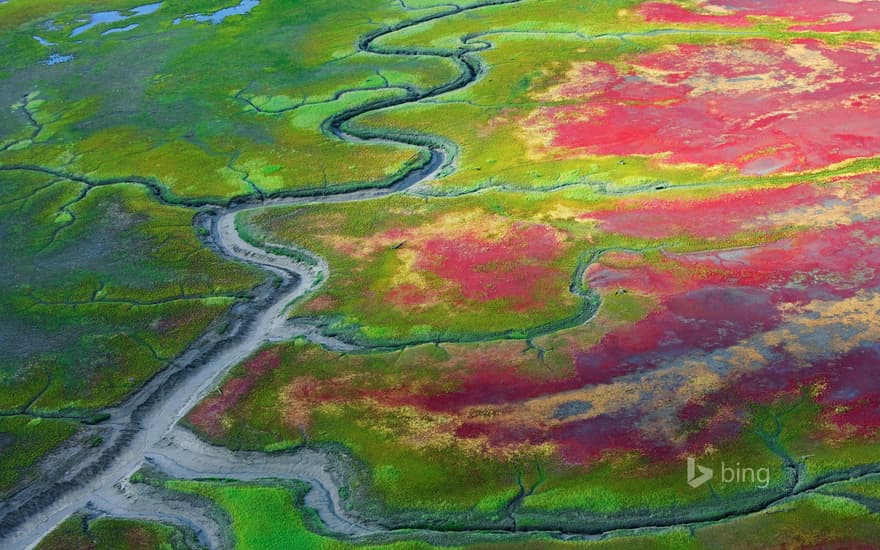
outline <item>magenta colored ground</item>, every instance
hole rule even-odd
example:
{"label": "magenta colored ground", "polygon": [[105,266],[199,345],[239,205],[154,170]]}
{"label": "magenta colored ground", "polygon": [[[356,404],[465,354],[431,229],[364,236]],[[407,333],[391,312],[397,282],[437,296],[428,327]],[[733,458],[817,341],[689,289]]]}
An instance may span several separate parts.
{"label": "magenta colored ground", "polygon": [[536,129],[549,128],[555,136],[550,146],[590,155],[659,155],[664,163],[736,166],[745,174],[765,174],[819,169],[851,159],[873,156],[880,148],[880,126],[874,123],[880,116],[880,64],[876,63],[880,48],[861,42],[833,48],[815,40],[801,39],[789,44],[756,39],[737,45],[681,45],[632,58],[628,64],[584,63],[555,92],[562,97],[583,100],[579,105],[540,108],[525,124]]}
{"label": "magenta colored ground", "polygon": [[639,13],[649,21],[656,22],[692,24],[709,24],[742,27],[749,26],[764,18],[778,18],[792,23],[791,30],[798,31],[838,32],[845,31],[868,31],[880,29],[880,3],[872,0],[817,0],[801,1],[765,0],[710,0],[701,3],[698,10],[694,11],[673,3],[649,2],[639,7]]}

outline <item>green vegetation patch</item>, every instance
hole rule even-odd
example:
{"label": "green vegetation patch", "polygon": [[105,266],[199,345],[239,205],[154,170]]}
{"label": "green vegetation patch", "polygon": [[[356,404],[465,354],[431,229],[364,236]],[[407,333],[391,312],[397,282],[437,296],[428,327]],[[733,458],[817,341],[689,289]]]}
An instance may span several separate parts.
{"label": "green vegetation patch", "polygon": [[20,416],[0,416],[0,494],[4,493],[32,475],[32,468],[40,458],[77,433],[78,423],[70,420]]}
{"label": "green vegetation patch", "polygon": [[228,515],[237,549],[301,548],[306,549],[411,549],[458,548],[472,550],[486,550],[500,548],[522,549],[602,549],[629,548],[691,550],[715,548],[817,547],[862,547],[870,544],[880,533],[880,522],[874,514],[859,505],[843,499],[818,495],[808,495],[782,503],[760,512],[715,523],[644,531],[617,531],[589,541],[576,540],[562,541],[539,535],[468,534],[404,533],[374,536],[371,540],[358,543],[337,540],[317,533],[309,528],[318,520],[312,510],[303,507],[302,496],[307,489],[301,485],[285,486],[266,486],[232,483],[189,481],[169,481],[166,486],[174,491],[197,495],[213,501]]}
{"label": "green vegetation patch", "polygon": [[192,530],[177,526],[152,522],[101,517],[92,519],[80,514],[75,514],[66,520],[43,539],[36,548],[40,550],[193,550],[204,548],[199,544]]}
{"label": "green vegetation patch", "polygon": [[119,186],[90,190],[68,180],[19,172],[1,172],[0,179],[19,189],[0,208],[1,254],[8,259],[0,268],[0,383],[3,409],[14,412],[26,406],[41,413],[91,411],[116,403],[167,364],[172,359],[261,279],[256,270],[227,262],[203,246],[192,225],[192,211],[157,204],[141,186]]}

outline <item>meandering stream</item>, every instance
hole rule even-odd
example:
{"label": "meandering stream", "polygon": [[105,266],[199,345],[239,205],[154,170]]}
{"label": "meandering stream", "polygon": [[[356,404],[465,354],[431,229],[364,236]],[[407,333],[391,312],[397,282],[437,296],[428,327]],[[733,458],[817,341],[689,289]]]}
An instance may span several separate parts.
{"label": "meandering stream", "polygon": [[[430,147],[429,162],[410,171],[384,188],[373,188],[338,194],[322,192],[309,196],[265,199],[261,196],[226,208],[211,208],[207,210],[211,246],[229,258],[255,265],[279,277],[280,285],[263,285],[256,300],[231,312],[233,322],[225,337],[215,333],[204,336],[123,404],[109,410],[112,419],[103,428],[104,445],[99,453],[73,468],[53,471],[56,479],[44,479],[17,493],[0,506],[0,546],[11,550],[30,548],[70,515],[89,506],[113,508],[105,511],[122,516],[171,520],[175,517],[163,510],[145,511],[130,494],[126,495],[119,488],[127,486],[127,479],[149,459],[153,465],[183,477],[198,477],[225,472],[225,477],[250,478],[277,476],[300,479],[313,485],[306,502],[315,508],[328,528],[346,534],[362,534],[373,530],[345,517],[338,503],[338,487],[326,473],[324,456],[312,450],[273,460],[260,460],[189,440],[186,448],[175,444],[183,436],[175,427],[188,411],[218,385],[228,371],[266,343],[304,336],[329,347],[346,346],[289,322],[286,315],[289,304],[327,278],[328,266],[319,258],[315,266],[308,266],[258,248],[244,241],[235,229],[235,216],[245,209],[313,202],[346,202],[371,199],[395,193],[435,176],[450,159],[441,147]],[[411,90],[403,97],[376,101],[336,114],[324,123],[327,129],[344,141],[373,140],[427,146],[423,139],[348,134],[345,123],[362,114],[435,96],[465,87],[480,75],[479,64],[468,51],[429,53],[417,50],[387,51],[372,45],[380,37],[433,20],[488,6],[513,3],[520,0],[503,0],[450,10],[411,20],[367,34],[358,41],[358,50],[381,55],[430,55],[455,59],[463,71],[454,81],[423,91]],[[37,167],[9,167],[5,169],[41,170]],[[161,190],[153,189],[158,199],[164,202]],[[203,541],[213,546],[217,541],[208,537]],[[183,516],[178,522],[189,523]]]}

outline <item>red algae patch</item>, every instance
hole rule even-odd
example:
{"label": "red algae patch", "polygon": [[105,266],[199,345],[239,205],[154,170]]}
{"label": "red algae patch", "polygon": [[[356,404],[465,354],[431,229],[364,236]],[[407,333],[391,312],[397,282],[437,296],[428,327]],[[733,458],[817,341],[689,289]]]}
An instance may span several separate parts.
{"label": "red algae patch", "polygon": [[[804,183],[783,187],[743,190],[701,198],[684,199],[628,198],[615,202],[613,208],[580,214],[579,219],[598,221],[603,231],[633,237],[658,240],[679,237],[694,237],[713,242],[739,235],[749,234],[749,242],[756,244],[764,240],[777,240],[782,233],[792,233],[794,229],[818,229],[850,224],[855,220],[874,220],[880,213],[880,180],[874,173],[855,177],[840,178],[823,185]],[[603,265],[613,265],[612,256],[606,255],[602,258]]]}
{"label": "red algae patch", "polygon": [[514,310],[523,311],[533,308],[549,290],[543,282],[556,280],[559,274],[544,265],[555,259],[559,248],[556,231],[547,226],[531,225],[516,223],[498,241],[488,241],[476,235],[466,235],[455,238],[439,236],[426,241],[416,267],[430,272],[445,280],[450,281],[459,287],[464,298],[475,301],[506,300]]}
{"label": "red algae patch", "polygon": [[[572,249],[569,234],[550,225],[513,220],[477,209],[470,209],[444,214],[422,225],[396,227],[367,237],[332,241],[333,246],[344,253],[351,248],[351,255],[386,266],[386,270],[376,274],[384,282],[381,286],[382,299],[404,311],[409,312],[436,306],[442,303],[481,307],[488,302],[502,303],[504,309],[517,313],[551,309],[562,301],[567,303],[572,300],[567,291],[569,272],[560,265]],[[380,285],[374,284],[370,292],[375,292]]]}
{"label": "red algae patch", "polygon": [[[565,345],[553,339],[465,344],[416,348],[387,359],[394,369],[359,358],[334,358],[332,377],[297,376],[279,393],[283,422],[290,430],[320,431],[325,416],[362,418],[365,425],[409,448],[457,449],[473,457],[505,459],[537,448],[569,465],[589,465],[616,453],[639,453],[661,462],[732,441],[748,430],[749,408],[799,396],[804,388],[821,388],[810,394],[824,428],[869,437],[880,425],[880,414],[870,406],[880,394],[880,385],[868,379],[878,356],[880,297],[880,256],[871,252],[880,245],[880,181],[875,173],[824,181],[710,194],[701,190],[675,195],[637,194],[576,212],[607,234],[656,240],[644,253],[622,248],[601,254],[584,272],[584,282],[604,299],[593,325],[572,330]],[[473,209],[437,217],[417,226],[388,228],[356,242],[364,258],[377,254],[394,257],[408,274],[389,294],[395,303],[418,304],[421,294],[420,278],[443,281],[443,293],[453,287],[470,303],[508,298],[507,273],[531,274],[527,267],[552,264],[571,240],[563,231],[539,223],[518,221]],[[650,302],[650,310],[625,320],[614,315],[631,300]],[[500,278],[482,279],[484,273],[500,273]],[[234,399],[239,386],[227,388]],[[817,430],[823,441],[835,439]]]}
{"label": "red algae patch", "polygon": [[875,0],[815,0],[800,2],[788,2],[781,0],[706,0],[697,2],[693,7],[685,7],[675,3],[647,2],[639,8],[638,13],[648,21],[653,22],[691,24],[707,24],[739,27],[748,26],[765,18],[779,19],[791,23],[790,29],[796,31],[820,31],[825,32],[868,31],[880,29],[880,3]]}
{"label": "red algae patch", "polygon": [[220,437],[225,433],[226,427],[224,422],[226,413],[236,405],[240,400],[253,391],[258,379],[280,365],[280,348],[272,348],[259,353],[244,364],[244,373],[226,381],[218,395],[213,395],[203,400],[188,414],[187,419],[196,428],[213,437]]}
{"label": "red algae patch", "polygon": [[699,11],[692,10],[676,4],[660,2],[647,2],[639,8],[637,13],[650,22],[689,24],[702,24],[732,26],[740,27],[752,25],[752,21],[744,14],[729,11],[709,3],[701,4]]}
{"label": "red algae patch", "polygon": [[734,167],[749,175],[821,169],[850,159],[872,157],[880,151],[880,127],[872,123],[880,114],[880,65],[876,64],[880,48],[861,42],[833,48],[815,40],[796,40],[789,44],[756,38],[733,45],[679,45],[631,58],[627,64],[586,63],[573,67],[566,80],[541,98],[580,103],[538,108],[523,123],[531,141],[543,155],[568,150],[573,155],[596,156],[654,155],[663,163]]}
{"label": "red algae patch", "polygon": [[706,199],[692,200],[628,199],[620,201],[613,210],[583,214],[582,218],[599,219],[604,231],[642,238],[667,238],[682,234],[708,239],[729,236],[741,232],[744,228],[765,230],[773,228],[771,216],[784,210],[815,205],[826,197],[815,187],[810,185],[796,185],[791,187],[752,190],[726,194]]}

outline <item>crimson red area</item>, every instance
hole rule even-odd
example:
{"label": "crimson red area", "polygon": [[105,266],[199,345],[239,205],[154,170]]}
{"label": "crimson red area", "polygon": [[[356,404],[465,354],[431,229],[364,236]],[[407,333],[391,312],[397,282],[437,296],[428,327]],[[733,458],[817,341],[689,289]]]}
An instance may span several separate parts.
{"label": "crimson red area", "polygon": [[[644,319],[608,334],[597,346],[574,353],[574,374],[565,378],[543,380],[520,374],[516,369],[497,362],[475,362],[460,371],[453,390],[446,380],[433,391],[423,386],[420,392],[395,392],[372,396],[383,402],[414,405],[425,410],[459,414],[466,407],[514,402],[614,381],[626,376],[642,375],[698,354],[721,350],[778,327],[783,321],[780,304],[806,304],[815,299],[838,299],[852,296],[861,289],[880,286],[880,255],[869,253],[880,235],[880,223],[867,222],[846,226],[836,226],[750,249],[711,253],[667,254],[668,263],[662,267],[635,265],[625,269],[598,266],[587,276],[601,276],[606,269],[628,273],[640,281],[647,270],[676,281],[646,290],[662,299],[662,307]],[[731,416],[730,410],[744,412],[744,402],[767,402],[819,380],[828,384],[821,400],[832,408],[846,402],[851,407],[834,413],[833,421],[858,425],[863,430],[871,430],[880,419],[880,413],[867,405],[880,396],[880,382],[865,381],[871,370],[857,366],[873,364],[865,352],[821,359],[810,368],[779,350],[769,350],[770,363],[760,370],[742,377],[732,387],[685,407],[679,414],[684,421],[701,425],[682,445],[693,450],[740,434],[745,415]],[[456,433],[463,438],[486,436],[492,444],[554,441],[568,461],[584,463],[611,449],[639,449],[659,458],[682,450],[656,440],[614,415],[565,423],[548,431],[482,422],[466,422]],[[789,190],[791,197],[809,197],[811,193]],[[689,276],[679,278],[673,273],[682,267]]]}
{"label": "crimson red area", "polygon": [[634,58],[629,66],[620,68],[600,63],[585,64],[571,82],[560,86],[559,92],[569,99],[583,98],[582,104],[540,108],[528,123],[540,128],[549,126],[555,134],[551,145],[591,155],[662,155],[663,162],[735,167],[747,175],[819,169],[854,158],[872,157],[880,151],[880,127],[872,122],[880,116],[880,67],[877,47],[860,42],[832,48],[816,40],[794,40],[790,45],[757,38],[735,45],[680,45]]}
{"label": "crimson red area", "polygon": [[648,21],[653,22],[692,24],[709,24],[731,26],[750,26],[752,23],[746,15],[739,13],[720,15],[715,14],[694,12],[676,4],[656,2],[647,2],[639,8],[638,13]]}
{"label": "crimson red area", "polygon": [[[514,402],[532,395],[539,395],[534,390],[541,385],[532,378],[520,375],[515,367],[494,361],[478,360],[468,366],[466,371],[457,382],[455,390],[426,395],[422,394],[409,401],[429,410],[454,412],[468,406],[482,404],[501,404],[507,402]],[[408,396],[402,396],[406,402]]]}
{"label": "crimson red area", "polygon": [[769,329],[778,323],[779,317],[769,299],[761,292],[751,289],[710,287],[669,298],[667,308],[651,315],[647,319],[609,334],[599,345],[588,350],[576,352],[574,358],[575,371],[571,377],[543,379],[522,375],[516,368],[495,360],[474,361],[461,370],[455,381],[454,389],[449,388],[446,380],[438,384],[438,391],[432,393],[430,385],[420,387],[420,392],[400,391],[370,393],[370,397],[395,405],[407,404],[438,412],[455,413],[468,406],[501,404],[569,391],[595,384],[608,383],[619,377],[660,367],[667,362],[697,350],[710,350],[729,345],[756,332]]}
{"label": "crimson red area", "polygon": [[[472,235],[467,235],[453,238],[435,237],[426,242],[416,267],[434,274],[444,279],[457,283],[464,298],[477,301],[504,300],[516,311],[524,311],[543,306],[547,296],[553,295],[551,285],[565,275],[557,269],[546,267],[547,263],[556,258],[559,250],[556,234],[547,226],[518,223],[498,241],[488,241]],[[400,299],[406,300],[406,291],[400,290]]]}
{"label": "crimson red area", "polygon": [[212,436],[219,437],[223,434],[224,429],[222,422],[224,414],[244,397],[252,391],[259,378],[279,366],[280,362],[279,348],[273,348],[261,352],[244,364],[244,374],[233,378],[225,382],[219,395],[213,395],[200,402],[187,416],[188,421],[199,429]]}
{"label": "crimson red area", "polygon": [[671,459],[675,453],[673,447],[667,443],[646,437],[636,426],[639,419],[634,415],[601,415],[596,417],[555,426],[545,434],[536,433],[534,439],[535,444],[550,441],[555,443],[563,460],[571,464],[587,464],[601,458],[607,453],[616,451],[629,452],[637,450],[658,460]]}
{"label": "crimson red area", "polygon": [[702,3],[700,12],[691,11],[676,4],[656,2],[645,3],[639,9],[639,13],[647,20],[653,22],[710,24],[741,27],[758,22],[748,17],[769,17],[783,19],[799,24],[790,28],[795,31],[811,30],[829,32],[880,30],[880,3],[871,0],[857,1],[833,0],[815,0],[795,2],[780,0],[710,0]]}
{"label": "crimson red area", "polygon": [[[723,287],[736,288],[744,300],[748,293],[757,291],[768,295],[773,304],[787,303],[803,305],[813,300],[841,299],[851,297],[860,290],[880,285],[880,255],[875,252],[880,223],[873,221],[804,232],[793,237],[751,248],[683,254],[665,253],[663,265],[638,265],[634,268],[594,265],[587,270],[586,276],[591,287],[610,292],[621,288],[644,295],[664,296],[668,309],[678,300],[675,296],[694,296],[708,288]],[[653,342],[650,328],[645,336],[635,337],[641,341]],[[729,314],[737,312],[735,303]],[[644,325],[644,321],[633,326]]]}
{"label": "crimson red area", "polygon": [[880,285],[880,256],[876,252],[876,239],[880,233],[880,222],[872,221],[801,233],[796,236],[755,248],[722,252],[700,253],[674,256],[686,269],[701,272],[700,278],[705,281],[732,280],[739,286],[748,286],[770,288],[785,300],[801,302],[851,297],[862,288],[870,288]]}
{"label": "crimson red area", "polygon": [[697,200],[643,200],[635,199],[623,200],[616,204],[614,210],[586,213],[580,219],[591,218],[601,220],[603,231],[650,239],[671,237],[684,234],[705,238],[712,238],[729,236],[741,231],[751,221],[750,229],[770,230],[771,223],[754,223],[755,218],[798,207],[814,205],[827,198],[811,185],[796,185],[785,188],[769,188],[730,193],[709,199]]}

